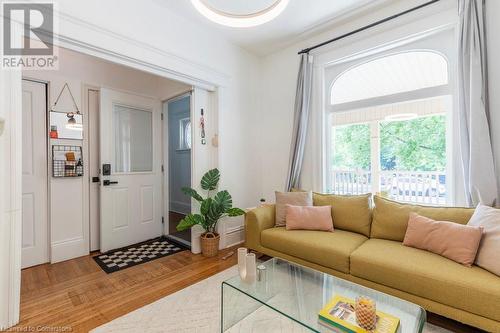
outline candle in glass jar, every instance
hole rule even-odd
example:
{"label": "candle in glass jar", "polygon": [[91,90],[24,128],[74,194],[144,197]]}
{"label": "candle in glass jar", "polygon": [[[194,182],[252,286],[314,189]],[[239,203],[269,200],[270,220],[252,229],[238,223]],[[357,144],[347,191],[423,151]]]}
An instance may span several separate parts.
{"label": "candle in glass jar", "polygon": [[356,298],[355,307],[356,319],[359,326],[365,329],[370,330],[374,330],[376,327],[376,306],[375,301],[367,297],[361,296]]}

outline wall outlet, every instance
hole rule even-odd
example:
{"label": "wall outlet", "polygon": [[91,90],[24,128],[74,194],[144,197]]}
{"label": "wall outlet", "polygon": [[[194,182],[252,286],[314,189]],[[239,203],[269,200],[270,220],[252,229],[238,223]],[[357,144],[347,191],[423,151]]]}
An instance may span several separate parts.
{"label": "wall outlet", "polygon": [[0,117],[0,136],[2,135],[4,130],[5,120],[4,118]]}

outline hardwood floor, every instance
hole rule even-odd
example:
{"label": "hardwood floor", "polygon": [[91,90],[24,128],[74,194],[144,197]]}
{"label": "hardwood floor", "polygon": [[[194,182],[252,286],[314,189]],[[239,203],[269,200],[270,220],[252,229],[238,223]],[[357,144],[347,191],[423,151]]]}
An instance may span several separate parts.
{"label": "hardwood floor", "polygon": [[85,332],[132,311],[235,265],[237,261],[236,254],[225,260],[220,259],[233,249],[222,250],[216,258],[205,258],[200,255],[194,255],[188,250],[110,274],[101,270],[90,256],[83,257],[52,265],[46,264],[22,270],[21,313],[21,322],[11,331],[27,331],[31,327],[45,326],[58,329],[58,332]]}

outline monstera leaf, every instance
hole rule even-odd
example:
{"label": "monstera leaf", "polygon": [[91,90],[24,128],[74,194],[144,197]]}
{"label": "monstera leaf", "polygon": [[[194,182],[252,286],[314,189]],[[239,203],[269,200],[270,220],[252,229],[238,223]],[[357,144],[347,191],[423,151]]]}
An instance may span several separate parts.
{"label": "monstera leaf", "polygon": [[233,217],[242,215],[246,214],[244,213],[246,212],[239,208],[231,208],[225,212],[229,215],[227,216]]}
{"label": "monstera leaf", "polygon": [[211,210],[211,206],[214,205],[214,202],[212,198],[208,198],[202,201],[200,208],[200,213],[205,216],[209,214]]}
{"label": "monstera leaf", "polygon": [[205,173],[201,180],[201,188],[204,190],[211,191],[216,189],[219,181],[220,179],[220,175],[219,170],[215,168]]}
{"label": "monstera leaf", "polygon": [[232,209],[232,198],[228,191],[224,190],[219,192],[215,195],[213,199],[218,206],[219,207],[219,211],[223,214],[227,212],[231,207]]}
{"label": "monstera leaf", "polygon": [[217,189],[220,178],[220,174],[218,169],[212,169],[205,173],[201,181],[201,188],[208,192],[207,198],[203,198],[196,190],[186,187],[182,189],[183,193],[191,197],[200,203],[200,214],[188,214],[178,225],[176,230],[181,231],[188,229],[197,224],[202,226],[206,232],[216,232],[218,221],[223,217],[227,216],[232,217],[242,215],[246,212],[238,208],[233,208],[232,198],[228,191],[224,190],[213,195],[209,192]]}
{"label": "monstera leaf", "polygon": [[203,198],[197,192],[197,191],[191,188],[187,187],[184,187],[181,189],[183,193],[191,197],[201,203],[202,201],[203,203]]}
{"label": "monstera leaf", "polygon": [[205,221],[205,219],[202,215],[198,214],[190,214],[180,221],[176,228],[179,231],[183,231],[188,229],[197,224],[199,224],[203,225]]}

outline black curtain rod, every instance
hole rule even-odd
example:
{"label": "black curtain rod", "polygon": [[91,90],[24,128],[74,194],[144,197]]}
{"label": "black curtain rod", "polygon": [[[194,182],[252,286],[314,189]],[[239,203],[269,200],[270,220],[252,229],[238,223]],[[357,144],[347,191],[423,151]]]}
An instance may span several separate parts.
{"label": "black curtain rod", "polygon": [[331,39],[313,46],[302,50],[298,52],[298,54],[309,53],[310,51],[323,46],[342,39],[371,28],[386,22],[407,14],[438,2],[439,0],[432,0],[428,2],[420,5],[399,13],[383,19],[365,26],[352,31],[337,37]]}

